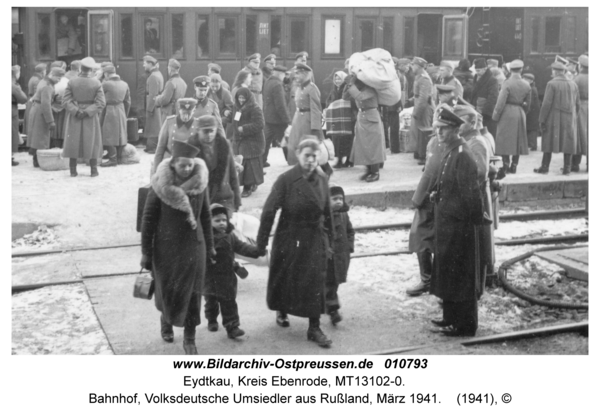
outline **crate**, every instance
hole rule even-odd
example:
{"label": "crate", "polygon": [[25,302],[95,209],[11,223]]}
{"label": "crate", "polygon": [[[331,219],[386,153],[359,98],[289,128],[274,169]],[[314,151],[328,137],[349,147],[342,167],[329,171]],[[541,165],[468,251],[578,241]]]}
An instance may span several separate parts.
{"label": "crate", "polygon": [[52,148],[54,149],[42,150],[37,150],[37,156],[39,165],[42,170],[47,171],[54,171],[65,170],[69,169],[69,158],[62,158],[62,149],[58,148]]}

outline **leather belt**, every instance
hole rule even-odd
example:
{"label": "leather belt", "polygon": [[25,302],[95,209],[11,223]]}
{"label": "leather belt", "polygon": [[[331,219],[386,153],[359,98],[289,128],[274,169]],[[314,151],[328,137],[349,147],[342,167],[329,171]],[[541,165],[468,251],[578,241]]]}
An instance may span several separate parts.
{"label": "leather belt", "polygon": [[362,112],[367,111],[373,109],[378,109],[375,107],[371,107],[373,108],[359,108],[359,111]]}
{"label": "leather belt", "polygon": [[310,110],[310,108],[297,108],[297,111],[302,113],[305,112],[309,112]]}
{"label": "leather belt", "polygon": [[124,102],[120,102],[108,103],[107,101],[106,105],[109,106],[114,106],[122,104]]}

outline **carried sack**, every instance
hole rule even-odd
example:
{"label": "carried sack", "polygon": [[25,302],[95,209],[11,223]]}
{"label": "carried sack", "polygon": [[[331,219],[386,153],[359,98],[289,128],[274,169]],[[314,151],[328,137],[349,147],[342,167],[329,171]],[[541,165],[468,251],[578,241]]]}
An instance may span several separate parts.
{"label": "carried sack", "polygon": [[[134,289],[133,296],[136,298],[145,299],[149,300],[152,299],[155,287],[155,282],[153,278],[146,276],[137,276],[134,285]],[[142,269],[139,273],[141,274]]]}
{"label": "carried sack", "polygon": [[378,102],[380,105],[391,106],[395,105],[401,98],[401,86],[391,54],[387,51],[379,48],[375,48],[367,51],[354,53],[349,60],[349,69],[351,73],[356,73],[358,79],[367,85],[375,89],[378,96]]}

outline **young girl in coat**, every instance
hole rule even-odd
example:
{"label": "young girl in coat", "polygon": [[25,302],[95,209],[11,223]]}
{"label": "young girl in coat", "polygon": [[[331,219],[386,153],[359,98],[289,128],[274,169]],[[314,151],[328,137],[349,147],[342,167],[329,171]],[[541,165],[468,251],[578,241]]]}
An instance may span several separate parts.
{"label": "young girl in coat", "polygon": [[345,195],[342,187],[334,185],[330,186],[330,194],[331,206],[333,213],[333,236],[331,240],[331,246],[333,250],[333,257],[328,260],[326,284],[326,292],[325,299],[327,310],[333,326],[342,321],[342,317],[338,311],[340,307],[337,291],[340,284],[346,282],[348,270],[350,262],[350,254],[354,252],[354,237],[355,233],[349,218],[348,213],[349,208],[345,202]]}
{"label": "young girl in coat", "polygon": [[259,258],[257,247],[240,241],[232,231],[234,226],[229,222],[229,214],[227,208],[219,204],[212,204],[211,208],[214,245],[216,252],[215,258],[207,263],[203,289],[203,294],[205,298],[205,316],[208,321],[208,330],[214,332],[218,330],[217,316],[222,312],[222,322],[227,332],[228,337],[232,339],[242,336],[246,333],[239,328],[240,322],[236,300],[237,292],[237,284],[236,271],[243,279],[248,275],[244,268],[239,268],[235,260],[235,253],[252,258]]}

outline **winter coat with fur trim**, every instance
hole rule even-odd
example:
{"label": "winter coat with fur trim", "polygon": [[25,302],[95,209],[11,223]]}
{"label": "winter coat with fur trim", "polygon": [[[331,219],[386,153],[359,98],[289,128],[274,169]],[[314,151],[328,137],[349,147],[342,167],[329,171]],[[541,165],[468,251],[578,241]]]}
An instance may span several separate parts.
{"label": "winter coat with fur trim", "polygon": [[162,312],[166,321],[175,326],[183,326],[186,317],[192,318],[189,323],[200,324],[200,296],[205,272],[207,251],[213,248],[213,241],[209,198],[207,189],[208,185],[208,170],[203,160],[194,158],[195,165],[190,177],[178,186],[176,174],[169,160],[165,160],[158,166],[156,174],[152,175],[151,188],[148,193],[142,219],[142,253],[151,258],[153,276],[155,280],[155,303],[158,310]]}

